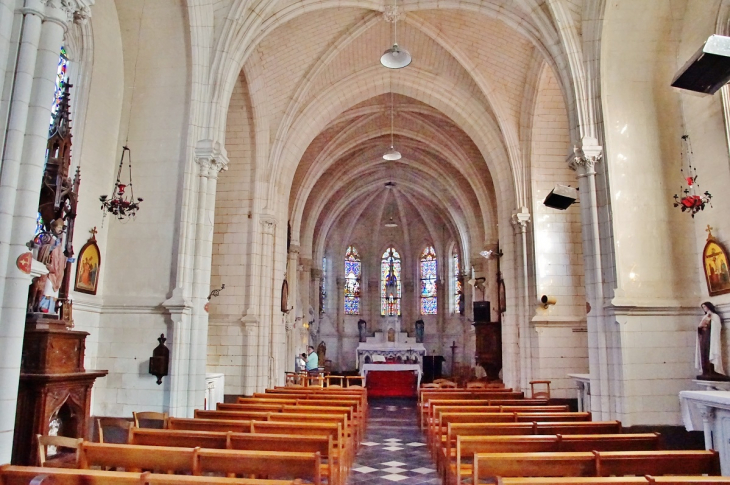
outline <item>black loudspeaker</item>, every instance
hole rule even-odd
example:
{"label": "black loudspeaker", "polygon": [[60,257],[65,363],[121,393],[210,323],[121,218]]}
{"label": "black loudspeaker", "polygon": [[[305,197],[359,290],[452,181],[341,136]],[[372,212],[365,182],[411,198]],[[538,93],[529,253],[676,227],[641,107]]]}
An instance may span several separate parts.
{"label": "black loudspeaker", "polygon": [[490,322],[491,320],[490,301],[477,301],[473,302],[473,306],[474,322]]}

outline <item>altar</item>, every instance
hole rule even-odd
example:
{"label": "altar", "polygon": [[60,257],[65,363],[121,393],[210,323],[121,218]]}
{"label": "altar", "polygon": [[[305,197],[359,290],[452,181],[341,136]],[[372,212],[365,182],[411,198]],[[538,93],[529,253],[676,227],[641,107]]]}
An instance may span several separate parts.
{"label": "altar", "polygon": [[409,337],[407,333],[400,331],[400,317],[387,317],[382,319],[381,330],[374,332],[373,337],[367,337],[364,342],[360,342],[357,348],[355,365],[362,373],[365,365],[381,362],[387,362],[393,365],[409,365],[418,367],[419,381],[423,370],[423,358],[426,354],[426,350],[422,343],[417,343],[415,337]]}
{"label": "altar", "polygon": [[422,376],[422,367],[418,364],[392,364],[384,363],[380,364],[376,363],[374,364],[363,364],[360,372],[363,377],[363,385],[367,387],[367,376],[368,372],[373,371],[382,372],[380,371],[389,372],[410,371],[417,374],[416,389],[420,388],[420,383]]}

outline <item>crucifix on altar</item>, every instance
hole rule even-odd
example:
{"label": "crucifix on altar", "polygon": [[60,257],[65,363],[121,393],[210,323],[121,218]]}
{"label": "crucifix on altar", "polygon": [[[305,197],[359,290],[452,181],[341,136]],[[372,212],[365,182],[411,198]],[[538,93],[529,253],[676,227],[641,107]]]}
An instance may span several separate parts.
{"label": "crucifix on altar", "polygon": [[452,345],[450,347],[452,352],[451,367],[451,373],[452,377],[454,376],[455,372],[455,356],[456,350],[458,347],[455,342],[456,341],[452,341]]}

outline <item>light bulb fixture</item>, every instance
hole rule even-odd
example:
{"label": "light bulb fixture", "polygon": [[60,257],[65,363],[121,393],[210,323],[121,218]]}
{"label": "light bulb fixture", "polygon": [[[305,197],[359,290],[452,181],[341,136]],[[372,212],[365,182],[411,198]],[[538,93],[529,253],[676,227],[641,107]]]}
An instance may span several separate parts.
{"label": "light bulb fixture", "polygon": [[391,144],[389,150],[383,155],[383,159],[390,161],[395,161],[401,159],[401,153],[394,148],[394,102],[393,93],[391,87]]}
{"label": "light bulb fixture", "polygon": [[385,223],[384,226],[390,228],[398,227],[398,225],[394,220],[392,216],[391,216],[388,221],[388,222]]}
{"label": "light bulb fixture", "polygon": [[393,46],[386,50],[381,57],[380,61],[383,66],[390,69],[400,69],[409,65],[412,60],[410,53],[405,49],[399,46],[397,42],[397,21],[404,16],[398,9],[397,4],[397,0],[395,0],[393,7],[386,7],[383,14],[385,21],[393,23],[393,35],[394,41]]}

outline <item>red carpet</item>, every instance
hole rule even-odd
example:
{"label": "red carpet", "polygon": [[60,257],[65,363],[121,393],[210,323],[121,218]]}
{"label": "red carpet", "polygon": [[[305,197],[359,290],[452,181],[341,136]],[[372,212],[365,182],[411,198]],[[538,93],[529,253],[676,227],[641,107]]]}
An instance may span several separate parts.
{"label": "red carpet", "polygon": [[415,373],[411,371],[369,371],[367,374],[366,385],[369,397],[416,397],[416,391],[417,377]]}

